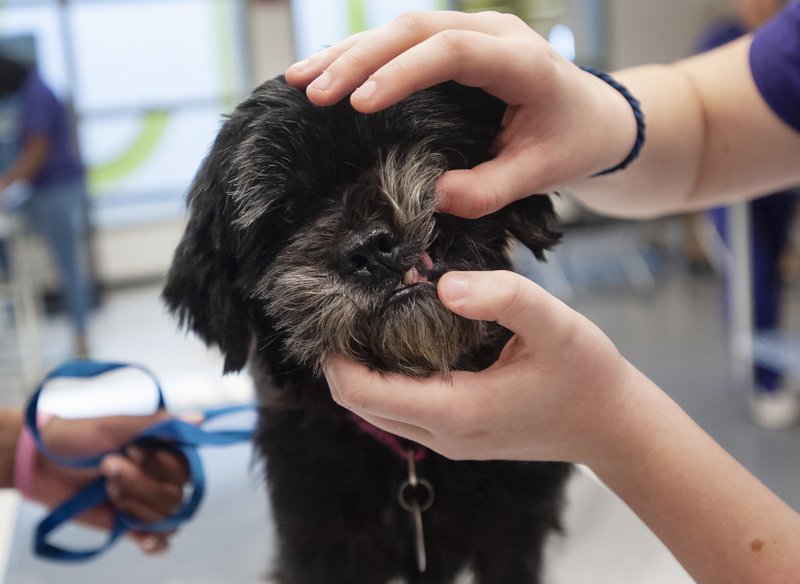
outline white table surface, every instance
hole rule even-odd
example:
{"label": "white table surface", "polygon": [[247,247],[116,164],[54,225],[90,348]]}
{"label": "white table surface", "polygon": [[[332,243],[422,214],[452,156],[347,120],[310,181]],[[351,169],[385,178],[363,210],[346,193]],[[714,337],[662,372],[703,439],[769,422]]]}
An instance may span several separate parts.
{"label": "white table surface", "polygon": [[19,501],[19,496],[17,492],[10,489],[0,489],[0,583],[5,581],[8,559],[12,544],[12,540],[17,518],[17,513]]}

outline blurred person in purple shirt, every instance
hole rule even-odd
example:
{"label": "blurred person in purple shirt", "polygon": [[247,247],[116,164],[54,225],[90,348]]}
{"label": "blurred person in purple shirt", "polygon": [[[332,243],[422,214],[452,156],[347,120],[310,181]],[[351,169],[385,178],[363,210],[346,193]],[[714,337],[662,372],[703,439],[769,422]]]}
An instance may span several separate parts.
{"label": "blurred person in purple shirt", "polygon": [[[749,202],[751,239],[754,329],[758,332],[772,331],[779,327],[782,282],[781,259],[789,244],[791,227],[798,198],[796,189],[770,193]],[[757,366],[754,371],[756,387],[751,400],[752,413],[755,421],[764,427],[783,427],[796,423],[799,413],[795,396],[780,372]],[[735,0],[736,18],[719,22],[707,30],[698,43],[697,53],[709,51],[735,40],[760,27],[782,10],[787,0]],[[718,207],[709,212],[717,230],[724,242],[728,242],[726,207]]]}
{"label": "blurred person in purple shirt", "polygon": [[14,183],[28,183],[30,190],[30,197],[26,204],[32,224],[47,243],[60,276],[63,295],[74,329],[74,351],[76,356],[83,357],[88,356],[87,324],[91,295],[88,256],[85,243],[86,188],[85,171],[77,153],[69,113],[53,92],[42,80],[36,71],[13,59],[0,55],[0,101],[5,117],[4,130],[8,135],[4,137],[13,151],[0,176],[0,198]]}

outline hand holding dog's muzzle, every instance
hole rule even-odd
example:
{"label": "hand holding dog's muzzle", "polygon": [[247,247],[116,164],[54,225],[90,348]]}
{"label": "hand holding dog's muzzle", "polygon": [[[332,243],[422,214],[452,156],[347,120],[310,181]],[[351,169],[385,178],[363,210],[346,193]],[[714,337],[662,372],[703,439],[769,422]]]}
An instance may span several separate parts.
{"label": "hand holding dog's muzzle", "polygon": [[510,272],[494,272],[451,272],[441,279],[438,290],[440,298],[447,307],[465,318],[495,321],[515,333],[494,365],[478,373],[456,372],[449,378],[434,376],[422,380],[373,372],[351,361],[336,357],[325,370],[335,400],[378,427],[425,445],[453,459],[564,460],[587,463],[627,409],[618,405],[627,398],[628,378],[634,369],[620,356],[615,346],[595,325],[527,279]]}

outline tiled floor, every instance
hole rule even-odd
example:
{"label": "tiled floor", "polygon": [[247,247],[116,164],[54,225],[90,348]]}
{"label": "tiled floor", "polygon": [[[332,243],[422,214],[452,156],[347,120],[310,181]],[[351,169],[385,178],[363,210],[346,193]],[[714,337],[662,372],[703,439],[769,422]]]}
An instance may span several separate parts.
{"label": "tiled floor", "polygon": [[[729,390],[724,345],[718,307],[719,293],[715,278],[690,278],[679,272],[659,280],[656,289],[646,297],[615,288],[595,289],[591,294],[579,293],[573,303],[612,336],[623,353],[679,401],[717,440],[793,506],[800,510],[800,429],[778,432],[759,429],[748,421],[741,396]],[[246,446],[203,453],[209,477],[209,494],[197,520],[181,529],[169,553],[157,559],[143,558],[133,546],[125,542],[95,562],[74,566],[53,565],[36,559],[29,553],[32,529],[41,511],[27,504],[21,507],[6,584],[94,583],[243,584],[263,582],[269,566],[273,543],[268,509],[258,470]],[[585,474],[579,474],[570,486],[566,536],[550,542],[548,584],[682,584],[692,582],[661,544],[617,498]],[[123,291],[111,295],[93,323],[94,352],[98,358],[144,362],[162,378],[171,406],[182,409],[226,401],[245,401],[250,395],[246,378],[220,379],[219,356],[176,330],[174,322],[161,310],[155,287]],[[55,323],[49,330],[53,358],[66,343],[63,326]],[[76,530],[61,534],[76,543],[88,536]]]}

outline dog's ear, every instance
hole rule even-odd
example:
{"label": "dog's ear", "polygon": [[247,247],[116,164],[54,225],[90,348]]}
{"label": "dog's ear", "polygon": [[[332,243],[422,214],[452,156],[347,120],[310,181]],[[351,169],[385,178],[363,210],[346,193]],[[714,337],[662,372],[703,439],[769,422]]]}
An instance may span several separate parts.
{"label": "dog's ear", "polygon": [[541,261],[545,260],[544,252],[550,249],[560,241],[561,235],[556,226],[557,219],[551,199],[546,195],[532,195],[507,206],[500,211],[504,225],[509,233],[532,251],[537,259]]}
{"label": "dog's ear", "polygon": [[507,106],[503,101],[479,88],[465,86],[450,80],[433,88],[442,93],[450,100],[457,105],[463,118],[471,122],[499,128],[501,124]]}
{"label": "dog's ear", "polygon": [[227,157],[226,139],[232,138],[231,133],[224,128],[196,175],[188,194],[189,220],[182,239],[176,250],[163,292],[162,297],[172,312],[177,315],[181,324],[196,332],[208,345],[216,344],[225,356],[224,369],[226,373],[239,370],[246,364],[252,335],[247,320],[247,302],[236,286],[239,269],[236,253],[235,232],[231,229],[228,189],[229,164]]}

